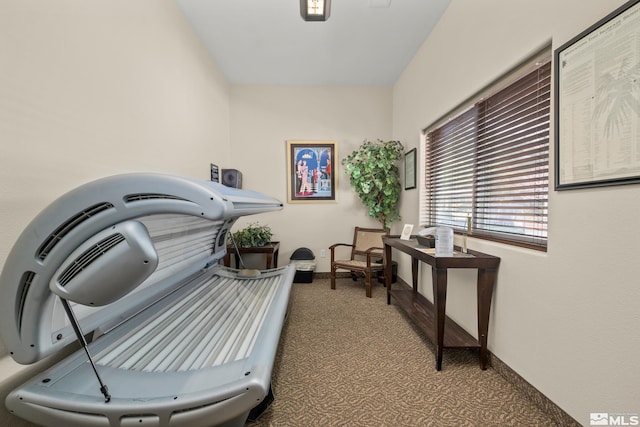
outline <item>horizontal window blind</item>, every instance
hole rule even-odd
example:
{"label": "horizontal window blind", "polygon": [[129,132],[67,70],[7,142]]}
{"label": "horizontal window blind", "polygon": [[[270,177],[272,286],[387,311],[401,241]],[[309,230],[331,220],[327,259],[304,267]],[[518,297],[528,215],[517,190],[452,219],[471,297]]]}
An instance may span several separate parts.
{"label": "horizontal window blind", "polygon": [[531,70],[495,92],[475,101],[470,107],[425,132],[424,186],[421,199],[421,225],[439,225],[448,226],[465,233],[470,220],[473,236],[538,248],[546,248],[547,239],[549,143],[551,66],[550,53]]}
{"label": "horizontal window blind", "polygon": [[477,108],[473,107],[427,135],[427,146],[425,163],[426,167],[425,175],[426,189],[429,201],[428,218],[429,224],[434,224],[460,228],[464,226],[468,213],[472,212],[474,200],[474,189],[475,185],[474,172],[476,160]]}

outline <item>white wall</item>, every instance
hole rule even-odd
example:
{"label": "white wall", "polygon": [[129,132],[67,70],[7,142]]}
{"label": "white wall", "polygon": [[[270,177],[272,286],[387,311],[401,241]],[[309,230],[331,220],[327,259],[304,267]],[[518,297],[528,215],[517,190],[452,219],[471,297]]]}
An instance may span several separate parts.
{"label": "white wall", "polygon": [[[500,256],[502,260],[494,299],[489,336],[489,350],[581,423],[589,425],[589,412],[640,412],[640,369],[637,361],[640,350],[640,265],[638,261],[640,234],[640,186],[635,185],[560,192],[549,190],[549,244],[547,254],[471,239],[470,248]],[[439,23],[394,88],[394,138],[403,140],[410,148],[419,146],[419,131],[552,39],[554,50],[625,2],[621,0],[540,0],[535,2],[520,0],[453,0]],[[470,331],[475,331],[475,288],[466,282],[476,280],[472,272],[454,271],[449,278],[448,314]],[[404,197],[402,205],[403,222],[418,223],[417,190],[414,199]],[[431,297],[430,269],[424,267],[421,271],[422,293]],[[400,256],[401,278],[410,279],[409,260]]]}
{"label": "white wall", "polygon": [[[92,179],[123,172],[142,171],[162,172],[209,178],[209,162],[229,163],[229,86],[172,0],[102,0],[89,2],[82,0],[0,0],[0,265],[4,264],[7,254],[21,231],[36,214],[59,195]],[[0,346],[0,403],[16,379],[17,366]],[[0,426],[29,425],[6,413],[3,402],[0,406]]]}
{"label": "white wall", "polygon": [[[299,247],[308,247],[316,254],[317,271],[329,272],[329,246],[334,243],[352,241],[354,225],[379,226],[376,221],[368,217],[362,204],[351,187],[340,161],[367,139],[388,139],[391,134],[392,89],[387,87],[260,86],[233,85],[231,92],[231,146],[232,167],[243,172],[243,187],[269,194],[285,202],[284,211],[242,218],[234,227],[234,231],[251,222],[267,223],[275,234],[273,239],[281,241],[279,265],[288,263],[292,252]],[[332,165],[338,184],[335,203],[287,204],[286,169],[286,140],[330,140],[338,143],[338,160],[334,159]],[[326,258],[320,258],[320,250],[326,249]]]}

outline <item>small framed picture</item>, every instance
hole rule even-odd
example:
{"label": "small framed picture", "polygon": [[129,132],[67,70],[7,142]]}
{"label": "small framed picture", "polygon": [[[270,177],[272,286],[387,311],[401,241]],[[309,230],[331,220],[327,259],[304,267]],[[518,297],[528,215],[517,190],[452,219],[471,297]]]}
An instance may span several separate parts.
{"label": "small framed picture", "polygon": [[219,182],[219,170],[218,165],[211,163],[210,166],[210,180],[214,182]]}
{"label": "small framed picture", "polygon": [[416,148],[414,148],[406,153],[405,152],[404,164],[405,186],[405,190],[412,189],[416,189]]}
{"label": "small framed picture", "polygon": [[412,232],[413,226],[413,224],[405,224],[400,238],[402,240],[409,240]]}

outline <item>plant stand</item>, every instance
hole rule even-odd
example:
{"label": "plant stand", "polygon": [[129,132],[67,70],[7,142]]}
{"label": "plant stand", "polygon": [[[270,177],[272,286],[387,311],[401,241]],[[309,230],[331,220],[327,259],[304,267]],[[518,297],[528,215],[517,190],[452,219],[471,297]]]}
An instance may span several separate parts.
{"label": "plant stand", "polygon": [[266,269],[276,268],[278,264],[278,258],[280,242],[270,242],[269,244],[259,247],[240,247],[237,249],[232,245],[228,245],[226,253],[224,257],[224,265],[230,268],[231,254],[235,254],[235,264],[236,268],[240,268],[239,255],[244,254],[266,254]]}

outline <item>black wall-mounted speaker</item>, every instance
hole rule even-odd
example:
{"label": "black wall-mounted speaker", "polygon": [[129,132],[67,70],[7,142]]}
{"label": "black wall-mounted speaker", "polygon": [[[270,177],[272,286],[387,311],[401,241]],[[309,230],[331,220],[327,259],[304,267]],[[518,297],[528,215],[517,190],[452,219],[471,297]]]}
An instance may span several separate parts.
{"label": "black wall-mounted speaker", "polygon": [[221,183],[226,186],[241,189],[242,187],[242,174],[239,170],[233,169],[222,169],[221,178]]}

